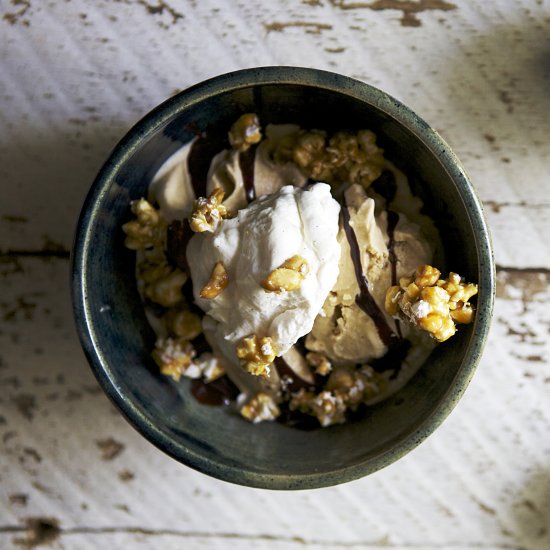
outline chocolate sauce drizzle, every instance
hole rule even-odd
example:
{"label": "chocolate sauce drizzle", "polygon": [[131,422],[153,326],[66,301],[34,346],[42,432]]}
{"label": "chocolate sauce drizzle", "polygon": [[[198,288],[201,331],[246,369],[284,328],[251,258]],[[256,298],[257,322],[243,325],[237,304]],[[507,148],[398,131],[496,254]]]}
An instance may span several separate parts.
{"label": "chocolate sauce drizzle", "polygon": [[389,170],[384,170],[378,178],[371,184],[371,188],[377,193],[385,199],[388,204],[393,201],[397,192],[397,184],[395,180],[395,177],[393,172]]}
{"label": "chocolate sauce drizzle", "polygon": [[217,406],[228,405],[237,398],[239,394],[239,390],[235,384],[231,381],[226,374],[215,380],[208,383],[206,383],[200,379],[193,379],[191,382],[191,393],[199,403],[211,406]]}
{"label": "chocolate sauce drizzle", "polygon": [[[387,210],[387,222],[388,244],[389,259],[391,266],[391,285],[393,286],[397,285],[397,256],[395,250],[395,229],[399,219],[399,215],[396,211]],[[399,320],[395,320],[397,330],[399,337],[403,337]]]}
{"label": "chocolate sauce drizzle", "polygon": [[167,244],[166,253],[168,261],[173,265],[184,271],[188,272],[188,265],[186,255],[187,246],[191,238],[193,233],[188,223],[184,220],[174,220],[168,225],[167,232]]}
{"label": "chocolate sauce drizzle", "polygon": [[247,149],[246,151],[239,153],[239,166],[242,174],[246,197],[248,203],[252,202],[256,197],[256,193],[254,183],[254,169],[257,144],[255,144]]}
{"label": "chocolate sauce drizzle", "polygon": [[343,206],[341,210],[343,225],[350,248],[351,257],[360,291],[355,300],[358,306],[368,315],[373,319],[379,335],[383,343],[388,346],[395,335],[388,325],[384,314],[376,303],[372,295],[369,290],[368,281],[363,272],[361,261],[360,249],[355,232],[350,224],[350,216],[348,208]]}
{"label": "chocolate sauce drizzle", "polygon": [[399,216],[395,211],[387,210],[387,222],[388,244],[389,259],[391,264],[391,275],[392,285],[395,285],[397,281],[397,257],[395,251],[395,229],[397,224],[399,220]]}
{"label": "chocolate sauce drizzle", "polygon": [[[391,282],[392,286],[397,285],[397,256],[395,250],[396,241],[395,240],[395,229],[399,220],[399,214],[388,208],[393,201],[397,192],[397,185],[394,173],[389,170],[384,170],[379,178],[373,182],[371,186],[373,190],[384,198],[386,202],[387,220],[388,246],[389,258],[391,266]],[[399,320],[395,320],[396,328],[400,338],[402,336],[401,326]]]}
{"label": "chocolate sauce drizzle", "polygon": [[211,130],[207,130],[198,135],[193,143],[187,159],[187,166],[196,197],[206,197],[207,177],[211,162],[215,155],[227,148],[229,144],[227,132],[215,132]]}

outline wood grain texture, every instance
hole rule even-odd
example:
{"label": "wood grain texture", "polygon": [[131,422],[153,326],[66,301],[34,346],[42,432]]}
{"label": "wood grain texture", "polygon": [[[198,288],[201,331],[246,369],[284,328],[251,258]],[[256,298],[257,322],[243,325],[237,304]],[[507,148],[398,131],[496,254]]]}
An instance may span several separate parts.
{"label": "wood grain texture", "polygon": [[[549,271],[550,194],[548,181],[550,104],[550,15],[544,1],[445,2],[316,0],[260,2],[208,0],[30,1],[0,0],[0,318],[0,548],[34,547],[46,533],[52,548],[278,548],[338,549],[349,548],[436,549],[509,548],[546,549],[550,547],[550,356]],[[100,391],[85,361],[74,332],[68,295],[68,252],[80,205],[98,169],[116,142],[136,120],[164,99],[195,82],[230,70],[268,64],[303,65],[337,71],[382,88],[414,109],[440,132],[462,160],[486,206],[499,268],[495,321],[482,363],[464,399],[436,434],[398,463],[365,479],[334,488],[294,493],[275,493],[232,486],[184,468],[155,449],[129,427]]]}

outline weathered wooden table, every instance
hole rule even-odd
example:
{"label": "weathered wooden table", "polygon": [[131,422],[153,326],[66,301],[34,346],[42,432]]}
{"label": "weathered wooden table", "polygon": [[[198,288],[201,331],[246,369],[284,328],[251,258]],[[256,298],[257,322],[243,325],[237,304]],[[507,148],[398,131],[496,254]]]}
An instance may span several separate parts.
{"label": "weathered wooden table", "polygon": [[[110,0],[0,0],[0,547],[109,548],[329,549],[390,547],[395,549],[550,548],[550,315],[549,310],[550,228],[550,5],[539,1],[347,0]],[[493,233],[499,286],[491,337],[477,374],[461,403],[440,429],[407,457],[370,477],[338,487],[295,493],[277,493],[234,486],[209,478],[175,462],[150,445],[125,422],[98,388],[75,336],[68,292],[69,249],[79,208],[93,177],[114,144],[137,119],[171,94],[205,78],[235,69],[268,64],[289,64],[330,69],[369,82],[405,102],[438,129],[463,161],[483,200]]]}

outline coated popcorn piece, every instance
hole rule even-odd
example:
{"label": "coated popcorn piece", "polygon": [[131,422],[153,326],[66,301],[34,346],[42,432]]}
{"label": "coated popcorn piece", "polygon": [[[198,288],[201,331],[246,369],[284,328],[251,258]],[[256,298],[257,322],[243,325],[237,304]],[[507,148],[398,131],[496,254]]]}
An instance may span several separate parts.
{"label": "coated popcorn piece", "polygon": [[251,335],[242,339],[241,344],[236,349],[237,357],[241,360],[241,364],[245,370],[256,376],[265,376],[269,375],[271,363],[275,360],[276,355],[272,339],[268,337],[259,337],[256,335]]}
{"label": "coated popcorn piece", "polygon": [[399,285],[390,287],[386,293],[385,308],[390,315],[397,316],[403,316],[412,323],[428,333],[439,342],[445,341],[455,334],[456,330],[455,323],[467,324],[473,322],[474,308],[468,301],[479,291],[477,285],[464,282],[459,274],[451,272],[447,279],[440,279],[440,271],[429,265],[418,266],[414,276],[402,278]]}
{"label": "coated popcorn piece", "polygon": [[135,215],[135,219],[124,224],[122,228],[126,236],[124,245],[131,250],[144,250],[149,248],[162,246],[166,238],[166,222],[159,211],[152,206],[146,199],[142,198],[131,202],[131,211]]}
{"label": "coated popcorn piece", "polygon": [[190,378],[197,379],[202,378],[207,383],[211,382],[219,378],[225,374],[224,369],[217,358],[212,353],[207,352],[200,354],[200,356],[193,359],[191,364],[185,372],[184,375]]}
{"label": "coated popcorn piece", "polygon": [[294,162],[308,178],[326,182],[333,186],[343,184],[359,184],[366,188],[381,174],[384,163],[383,150],[376,145],[376,137],[374,133],[368,130],[361,130],[355,133],[344,131],[338,132],[328,139],[326,132],[315,130],[306,131],[301,130],[283,138],[274,153],[275,162]]}
{"label": "coated popcorn piece", "polygon": [[316,417],[323,428],[347,421],[346,414],[348,410],[355,411],[359,406],[380,394],[386,388],[387,380],[368,365],[359,366],[338,366],[333,369],[323,390],[317,393],[303,388],[291,395],[290,410],[297,411]]}
{"label": "coated popcorn piece", "polygon": [[346,418],[345,414],[347,407],[342,397],[334,392],[324,390],[317,394],[301,388],[298,392],[293,395],[290,401],[290,410],[296,410],[317,417],[321,426],[326,427],[331,425],[345,422]]}
{"label": "coated popcorn piece", "polygon": [[237,121],[232,125],[228,135],[230,145],[237,150],[243,152],[250,148],[251,146],[260,142],[262,138],[260,123],[257,115],[253,113],[246,113],[237,119]]}
{"label": "coated popcorn piece", "polygon": [[271,421],[276,419],[280,414],[280,410],[274,399],[268,394],[263,392],[259,392],[240,408],[240,414],[248,420],[254,423],[258,423],[264,421]]}
{"label": "coated popcorn piece", "polygon": [[152,356],[160,368],[161,373],[171,377],[174,381],[178,382],[192,364],[195,353],[193,346],[187,341],[183,339],[176,339],[169,337],[167,338],[161,338],[157,339]]}
{"label": "coated popcorn piece", "polygon": [[141,262],[138,264],[137,273],[138,282],[142,286],[144,295],[152,301],[166,307],[172,307],[177,305],[183,298],[182,288],[188,279],[187,273],[169,264],[163,250],[159,248],[154,248],[145,252]]}
{"label": "coated popcorn piece", "polygon": [[229,213],[226,208],[222,203],[225,193],[221,188],[217,188],[207,197],[199,197],[195,202],[194,209],[191,215],[190,222],[191,229],[195,232],[214,232],[223,219],[229,217]]}

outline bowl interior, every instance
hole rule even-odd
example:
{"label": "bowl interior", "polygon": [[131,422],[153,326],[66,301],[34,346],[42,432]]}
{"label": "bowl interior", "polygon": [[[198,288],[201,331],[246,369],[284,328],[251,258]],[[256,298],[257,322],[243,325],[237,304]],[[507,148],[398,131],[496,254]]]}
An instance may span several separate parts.
{"label": "bowl interior", "polygon": [[[492,301],[490,250],[478,202],[443,142],[409,111],[377,91],[355,82],[344,94],[328,87],[294,83],[269,82],[230,90],[224,84],[196,95],[183,93],[169,101],[138,125],[114,153],[95,183],[82,214],[75,244],[74,285],[76,315],[85,351],[103,387],[131,422],[151,441],[182,462],[213,476],[242,484],[274,488],[299,488],[324,486],[356,478],[388,464],[427,436],[451,409],[468,382],[482,347]],[[438,346],[422,369],[398,394],[370,409],[363,420],[345,425],[311,431],[301,431],[275,423],[250,424],[225,408],[200,405],[190,394],[187,380],[177,384],[160,375],[150,356],[155,336],[146,321],[136,288],[134,254],[124,248],[121,224],[130,219],[129,202],[144,195],[152,175],[176,149],[193,138],[198,129],[223,136],[233,121],[243,112],[257,112],[263,123],[297,123],[310,128],[339,129],[374,129],[387,156],[407,174],[439,229],[447,255],[445,267],[480,283],[479,310],[475,324],[461,327],[459,333],[444,345]]]}

